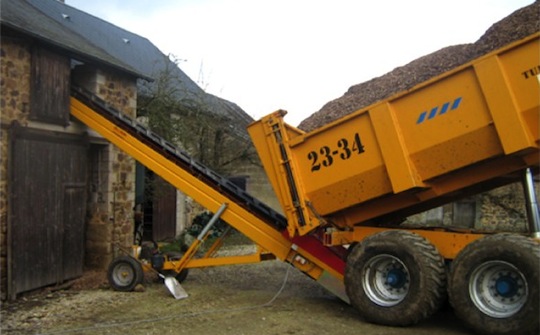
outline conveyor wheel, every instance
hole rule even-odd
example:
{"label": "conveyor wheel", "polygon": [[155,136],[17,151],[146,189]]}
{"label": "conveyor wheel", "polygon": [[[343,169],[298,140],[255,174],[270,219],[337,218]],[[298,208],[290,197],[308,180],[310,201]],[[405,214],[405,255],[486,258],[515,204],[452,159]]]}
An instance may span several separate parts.
{"label": "conveyor wheel", "polygon": [[435,247],[428,241],[419,235],[405,231],[386,231],[369,237],[354,247],[348,257],[345,275],[346,290],[351,303],[367,321],[380,324],[398,326],[404,326],[414,324],[430,316],[437,311],[446,298],[446,273],[444,260]]}
{"label": "conveyor wheel", "polygon": [[513,234],[498,234],[485,237],[475,241],[462,250],[452,264],[449,281],[449,293],[450,301],[455,310],[456,315],[477,332],[487,334],[539,334],[540,266],[540,244],[529,238]]}
{"label": "conveyor wheel", "polygon": [[144,273],[141,265],[134,259],[129,256],[119,256],[113,260],[109,266],[107,273],[108,282],[114,290],[121,291],[132,291],[138,284],[142,283],[144,277]]}
{"label": "conveyor wheel", "polygon": [[[165,276],[171,275],[169,276],[174,276],[179,283],[182,283],[187,277],[189,273],[189,269],[184,269],[177,273],[173,271],[162,271]],[[181,259],[183,255],[182,253],[173,251],[170,251],[165,253],[165,255],[169,261],[177,261]]]}

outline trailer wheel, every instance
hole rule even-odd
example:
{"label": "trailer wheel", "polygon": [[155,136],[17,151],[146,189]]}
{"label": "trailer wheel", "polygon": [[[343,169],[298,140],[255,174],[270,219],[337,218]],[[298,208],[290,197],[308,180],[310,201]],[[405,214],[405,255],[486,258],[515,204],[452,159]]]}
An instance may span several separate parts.
{"label": "trailer wheel", "polygon": [[539,306],[540,294],[539,290],[540,276],[540,244],[529,238],[513,234],[498,234],[482,238],[471,243],[458,254],[451,267],[449,283],[449,298],[457,316],[477,332],[487,334],[538,334],[539,328]]}
{"label": "trailer wheel", "polygon": [[351,303],[367,321],[385,325],[398,326],[405,326],[414,324],[430,316],[437,311],[446,299],[446,273],[444,260],[435,247],[428,241],[419,235],[405,231],[386,231],[369,237],[354,247],[348,257],[345,273],[345,281],[346,291]]}
{"label": "trailer wheel", "polygon": [[136,285],[142,283],[144,276],[143,270],[140,264],[132,258],[128,256],[119,256],[113,260],[109,266],[107,273],[107,276],[109,283],[114,290],[121,291],[132,291]]}

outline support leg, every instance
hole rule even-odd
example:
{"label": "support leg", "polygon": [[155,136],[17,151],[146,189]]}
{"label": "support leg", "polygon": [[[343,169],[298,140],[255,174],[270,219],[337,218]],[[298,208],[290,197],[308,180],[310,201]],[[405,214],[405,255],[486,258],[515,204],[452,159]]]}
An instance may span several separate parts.
{"label": "support leg", "polygon": [[202,230],[198,236],[193,242],[177,265],[175,271],[178,273],[185,268],[186,265],[191,259],[195,254],[199,247],[204,241],[207,235],[210,230],[220,217],[227,207],[227,203],[221,204],[221,206]]}
{"label": "support leg", "polygon": [[535,191],[532,173],[530,168],[524,171],[524,173],[522,182],[525,195],[525,201],[529,226],[529,231],[533,238],[540,238],[540,217],[538,203]]}

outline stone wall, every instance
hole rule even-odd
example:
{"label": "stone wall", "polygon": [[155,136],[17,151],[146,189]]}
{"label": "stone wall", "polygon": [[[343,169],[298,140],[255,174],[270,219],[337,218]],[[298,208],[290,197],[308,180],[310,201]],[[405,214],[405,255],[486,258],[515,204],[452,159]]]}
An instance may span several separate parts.
{"label": "stone wall", "polygon": [[[525,204],[524,192],[521,183],[517,182],[506,186],[500,187],[490,191],[469,197],[465,199],[412,216],[407,219],[407,223],[416,226],[440,226],[462,228],[468,228],[481,231],[494,232],[528,232],[529,227]],[[539,184],[535,183],[536,194],[538,195],[539,191]]]}
{"label": "stone wall", "polygon": [[[86,266],[105,269],[113,258],[121,252],[117,247],[128,248],[133,244],[133,211],[135,203],[135,160],[115,146],[105,142],[91,146],[90,161],[90,188],[89,217],[87,226],[86,251]],[[137,92],[136,81],[132,78],[126,77],[113,72],[107,72],[87,66],[81,66],[74,69],[71,80],[76,84],[92,92],[116,109],[130,116],[135,118]]]}
{"label": "stone wall", "polygon": [[0,46],[0,159],[0,276],[2,299],[5,299],[7,290],[7,259],[8,209],[8,153],[9,133],[8,128],[12,121],[17,121],[23,126],[27,124],[29,107],[30,91],[30,64],[31,56],[28,45],[12,39],[6,38],[2,38],[2,42]]}
{"label": "stone wall", "polygon": [[283,211],[279,202],[261,163],[250,161],[244,161],[236,163],[231,169],[230,175],[244,176],[248,176],[247,181],[246,190],[248,193],[278,212],[283,214]]}
{"label": "stone wall", "polygon": [[[515,183],[510,185],[492,190],[492,191],[484,193],[476,197],[478,201],[479,213],[478,219],[475,224],[475,228],[480,228],[484,230],[493,231],[528,232],[528,220],[526,211],[524,191],[521,183]],[[538,183],[535,183],[536,194],[538,194]]]}
{"label": "stone wall", "polygon": [[[105,141],[89,131],[92,144],[89,159],[89,208],[86,226],[86,238],[85,261],[87,266],[105,268],[115,254],[115,245],[129,247],[133,241],[133,216],[135,168],[133,159]],[[7,289],[8,247],[8,195],[9,171],[8,150],[10,138],[9,126],[15,120],[23,127],[41,128],[59,132],[66,132],[80,134],[89,130],[73,118],[69,126],[63,127],[29,120],[31,67],[32,59],[29,41],[2,36],[0,48],[0,203],[0,288],[2,299],[6,298]],[[98,69],[85,68],[84,70],[76,69],[72,74],[72,81],[82,85],[98,95],[114,107],[127,114],[134,116],[136,112],[136,102],[137,94],[135,78],[123,76],[122,74]],[[96,183],[94,172],[99,171],[100,181]]]}
{"label": "stone wall", "polygon": [[3,38],[0,50],[1,69],[0,76],[0,86],[2,93],[0,101],[0,107],[1,111],[0,115],[2,125],[9,125],[12,121],[16,120],[23,126],[27,124],[30,98],[30,76],[31,56],[29,46],[16,40],[8,38]]}

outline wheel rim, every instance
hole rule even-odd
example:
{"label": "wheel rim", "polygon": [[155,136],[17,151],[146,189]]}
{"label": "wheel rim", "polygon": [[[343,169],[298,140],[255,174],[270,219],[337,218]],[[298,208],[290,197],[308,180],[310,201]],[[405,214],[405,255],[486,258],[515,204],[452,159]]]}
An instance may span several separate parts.
{"label": "wheel rim", "polygon": [[405,299],[409,290],[410,284],[410,276],[407,267],[397,258],[391,255],[383,254],[371,258],[366,264],[363,269],[362,282],[363,287],[369,299],[376,304],[384,307],[395,306]]}
{"label": "wheel rim", "polygon": [[483,264],[476,268],[472,274],[469,284],[469,292],[473,302],[477,308],[490,317],[499,318],[506,318],[515,314],[523,307],[527,300],[528,292],[527,282],[522,272],[511,264],[503,261],[490,261]]}
{"label": "wheel rim", "polygon": [[115,267],[115,268],[112,274],[113,279],[116,284],[120,286],[128,286],[131,284],[135,277],[135,273],[133,269],[130,265],[126,264],[120,264]]}

